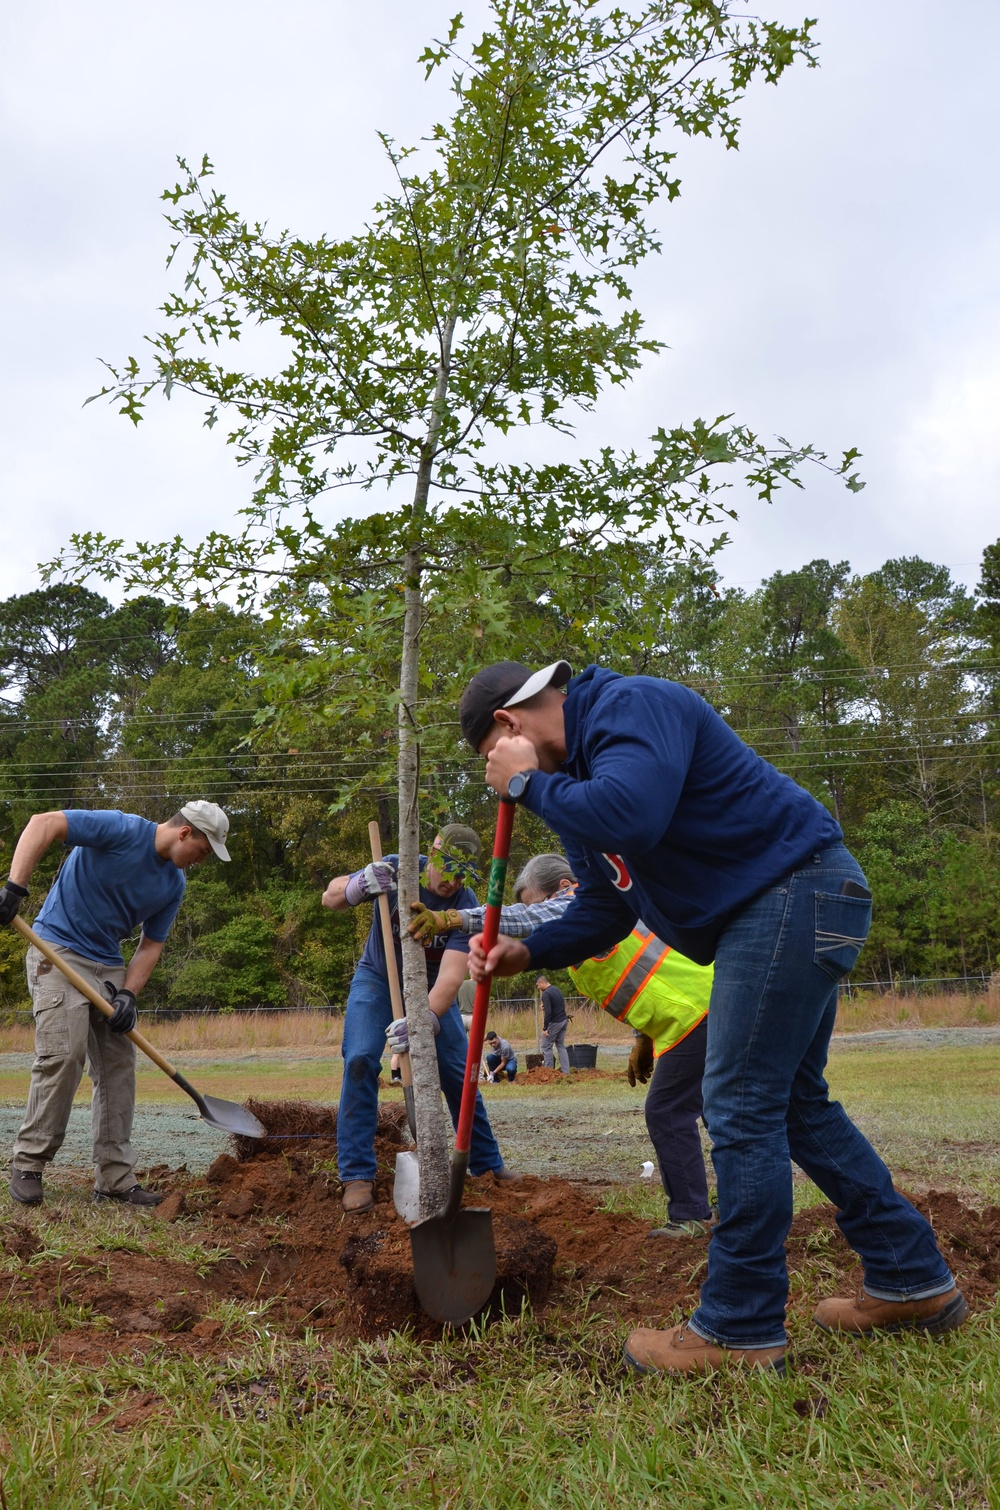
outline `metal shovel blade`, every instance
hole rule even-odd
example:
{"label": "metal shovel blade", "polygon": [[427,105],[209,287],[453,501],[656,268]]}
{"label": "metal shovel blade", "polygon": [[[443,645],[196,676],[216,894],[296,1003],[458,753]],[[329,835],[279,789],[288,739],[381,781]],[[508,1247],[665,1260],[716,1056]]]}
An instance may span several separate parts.
{"label": "metal shovel blade", "polygon": [[427,1218],[410,1228],[415,1288],[422,1308],[433,1320],[456,1327],[468,1321],[486,1305],[496,1280],[496,1254],[491,1210],[463,1208],[450,1217],[440,1215]]}
{"label": "metal shovel blade", "polygon": [[209,1124],[228,1133],[251,1138],[263,1138],[268,1135],[262,1123],[244,1106],[210,1096],[202,1096],[200,1108],[202,1119]]}
{"label": "metal shovel blade", "polygon": [[195,1103],[203,1120],[210,1125],[228,1133],[249,1138],[265,1138],[268,1132],[257,1117],[244,1106],[198,1092],[176,1069],[173,1075],[175,1082]]}

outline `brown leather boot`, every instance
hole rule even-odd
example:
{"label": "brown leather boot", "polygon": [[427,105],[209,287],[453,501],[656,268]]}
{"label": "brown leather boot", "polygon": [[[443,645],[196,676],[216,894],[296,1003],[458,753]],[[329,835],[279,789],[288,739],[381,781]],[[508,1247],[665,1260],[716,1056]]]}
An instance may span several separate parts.
{"label": "brown leather boot", "polygon": [[724,1347],[701,1337],[685,1323],[667,1330],[640,1328],[632,1332],[627,1340],[624,1356],[627,1363],[640,1372],[662,1372],[676,1374],[707,1374],[727,1365],[750,1366],[770,1369],[783,1377],[786,1367],[785,1347],[736,1349]]}
{"label": "brown leather boot", "polygon": [[959,1327],[968,1315],[968,1304],[957,1287],[947,1292],[926,1299],[902,1302],[881,1300],[868,1296],[863,1290],[854,1298],[831,1298],[821,1301],[814,1314],[814,1321],[827,1332],[842,1331],[861,1336],[876,1332],[894,1333],[905,1330],[919,1330],[933,1335],[946,1333]]}
{"label": "brown leather boot", "polygon": [[367,1210],[374,1204],[373,1191],[373,1181],[358,1181],[345,1182],[342,1198],[342,1206],[344,1211],[350,1213],[357,1213]]}

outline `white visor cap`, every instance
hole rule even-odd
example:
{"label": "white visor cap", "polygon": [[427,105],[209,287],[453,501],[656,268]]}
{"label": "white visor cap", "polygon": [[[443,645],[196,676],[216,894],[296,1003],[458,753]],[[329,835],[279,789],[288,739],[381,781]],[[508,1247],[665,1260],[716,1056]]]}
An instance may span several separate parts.
{"label": "white visor cap", "polygon": [[536,672],[512,695],[506,698],[503,704],[504,707],[514,706],[527,701],[552,684],[558,687],[564,686],[572,676],[572,667],[563,659]]}

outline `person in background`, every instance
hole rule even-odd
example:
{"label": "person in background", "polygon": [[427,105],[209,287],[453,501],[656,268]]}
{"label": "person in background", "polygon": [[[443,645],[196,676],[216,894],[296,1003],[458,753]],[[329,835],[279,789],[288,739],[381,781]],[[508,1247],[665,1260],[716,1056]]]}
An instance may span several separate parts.
{"label": "person in background", "polygon": [[502,1038],[494,1031],[486,1033],[486,1042],[489,1047],[486,1058],[487,1069],[490,1079],[495,1082],[501,1077],[505,1077],[507,1081],[513,1081],[517,1073],[517,1059],[511,1044],[507,1040]]}
{"label": "person in background", "polygon": [[476,988],[475,983],[468,978],[460,985],[457,998],[459,1009],[466,1032],[470,1032],[472,1021]]}
{"label": "person in background", "polygon": [[541,993],[543,1018],[542,1031],[543,1064],[545,1068],[554,1068],[556,1051],[559,1057],[560,1071],[567,1076],[570,1071],[569,1058],[565,1043],[568,1020],[563,992],[543,974],[537,978],[536,987]]}
{"label": "person in background", "polygon": [[[394,1022],[380,920],[376,911],[365,948],[350,987],[345,1013],[342,1047],[344,1070],[338,1114],[338,1169],[343,1186],[342,1207],[348,1214],[369,1209],[373,1203],[376,1172],[375,1139],[378,1110],[378,1083],[383,1053],[388,1045],[392,1055],[409,1051],[406,1017]],[[467,972],[468,940],[460,931],[447,927],[427,943],[427,977],[441,1086],[454,1121],[459,1113],[468,1041],[455,999]],[[466,878],[477,878],[482,845],[473,829],[451,823],[438,833],[427,856],[421,856],[420,900],[427,906],[452,899],[462,906],[477,906],[475,894],[466,886]],[[397,963],[402,971],[396,879],[397,856],[392,855],[329,882],[322,899],[324,907],[339,912],[389,895]],[[476,1098],[469,1166],[473,1176],[492,1171],[497,1179],[513,1178],[506,1169],[480,1096]]]}
{"label": "person in background", "polygon": [[[93,1084],[91,1111],[96,1199],[153,1207],[163,1198],[137,1184],[131,1138],[135,1101],[135,1046],[125,1035],[137,1024],[137,999],[159,959],[184,894],[186,870],[214,855],[227,862],[228,816],[214,803],[198,800],[185,805],[175,816],[160,824],[120,811],[54,811],[33,815],[20,836],[12,858],[10,878],[0,892],[0,923],[9,924],[25,898],[35,866],[53,844],[63,842],[70,850],[34,923],[35,932],[115,1006],[114,1016],[106,1018],[32,945],[25,963],[35,1020],[35,1052],[25,1117],[14,1145],[9,1184],[12,1199],[25,1206],[39,1205],[43,1198],[42,1174],[63,1143],[76,1091],[86,1065]],[[141,925],[139,942],[126,968],[120,942]]]}

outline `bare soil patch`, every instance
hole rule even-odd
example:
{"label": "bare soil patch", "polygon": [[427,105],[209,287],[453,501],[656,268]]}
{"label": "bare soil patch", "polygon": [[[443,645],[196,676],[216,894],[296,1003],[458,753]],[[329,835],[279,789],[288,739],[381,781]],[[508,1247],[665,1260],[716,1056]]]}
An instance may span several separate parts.
{"label": "bare soil patch", "polygon": [[[171,1260],[111,1249],[72,1258],[46,1258],[28,1220],[8,1220],[0,1230],[4,1250],[18,1265],[7,1277],[7,1300],[51,1313],[68,1304],[90,1308],[97,1325],[67,1328],[52,1340],[23,1346],[97,1365],[113,1353],[138,1355],[164,1345],[199,1354],[233,1354],[260,1327],[294,1336],[310,1328],[341,1344],[408,1326],[420,1339],[439,1336],[441,1329],[421,1312],[414,1293],[408,1231],[391,1204],[395,1153],[408,1144],[401,1105],[383,1108],[377,1139],[379,1171],[373,1208],[355,1216],[343,1214],[335,1172],[336,1113],[310,1104],[252,1102],[252,1109],[276,1135],[219,1156],[202,1180],[180,1170],[160,1179],[169,1196],[154,1215],[136,1213],[136,1222],[184,1221],[187,1249],[206,1259]],[[578,1314],[581,1304],[612,1323],[656,1324],[693,1304],[705,1270],[705,1239],[649,1240],[647,1223],[601,1209],[608,1185],[529,1177],[498,1184],[488,1175],[469,1182],[466,1204],[492,1208],[500,1272],[488,1309],[517,1313],[524,1297],[546,1315]],[[975,1211],[949,1191],[932,1191],[913,1202],[932,1219],[944,1252],[973,1308],[991,1304],[1000,1288],[1000,1206]],[[861,1283],[860,1269],[835,1225],[833,1208],[822,1204],[796,1217],[787,1244],[794,1306],[813,1306],[816,1268],[820,1264],[824,1293],[849,1293]],[[242,1333],[220,1302],[241,1302]],[[810,1284],[795,1284],[802,1271],[810,1270]]]}

